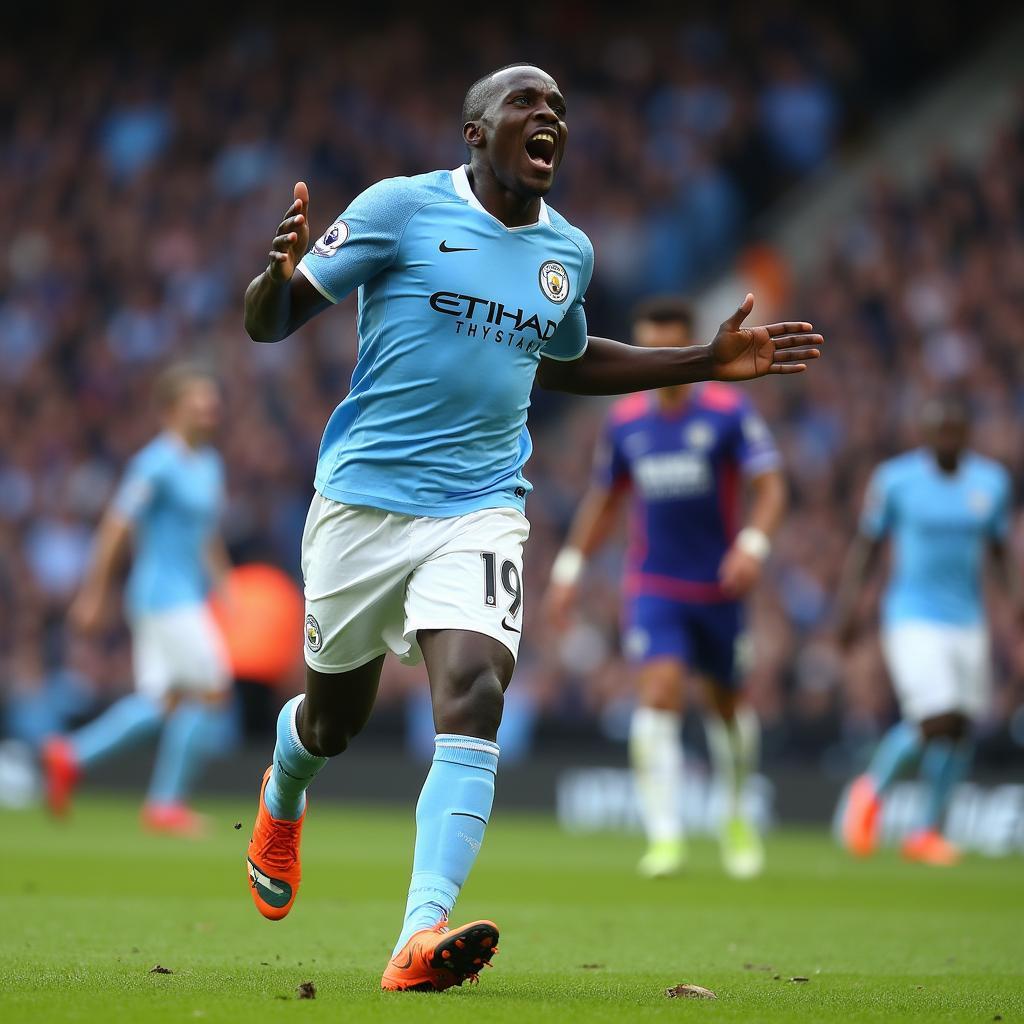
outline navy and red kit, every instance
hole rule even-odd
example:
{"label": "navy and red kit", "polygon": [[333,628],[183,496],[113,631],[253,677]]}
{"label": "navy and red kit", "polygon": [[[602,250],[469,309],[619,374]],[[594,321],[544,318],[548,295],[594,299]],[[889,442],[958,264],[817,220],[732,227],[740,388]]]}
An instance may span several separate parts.
{"label": "navy and red kit", "polygon": [[633,394],[613,404],[596,460],[596,482],[607,488],[628,488],[632,494],[624,592],[625,654],[638,663],[673,656],[722,685],[737,686],[741,672],[737,656],[744,630],[743,604],[723,594],[718,578],[720,565],[740,526],[741,479],[777,469],[781,460],[766,424],[741,391],[713,382],[691,388],[681,406],[665,411],[652,393]]}

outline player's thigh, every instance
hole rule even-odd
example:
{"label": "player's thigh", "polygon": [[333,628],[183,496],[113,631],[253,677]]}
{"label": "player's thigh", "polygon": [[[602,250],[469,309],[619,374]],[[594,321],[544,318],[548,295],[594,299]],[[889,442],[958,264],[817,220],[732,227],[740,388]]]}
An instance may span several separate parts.
{"label": "player's thigh", "polygon": [[741,699],[743,682],[750,666],[750,638],[747,632],[743,605],[738,602],[720,602],[712,604],[689,606],[689,619],[694,651],[693,656],[694,669],[703,679],[707,698],[717,713],[726,718],[731,718]]}
{"label": "player's thigh", "polygon": [[302,564],[305,604],[305,662],[310,669],[329,676],[356,670],[391,649],[402,654],[405,585],[410,569],[408,530],[414,519],[373,508],[345,505],[315,494],[312,500],[302,540]]}
{"label": "player's thigh", "polygon": [[892,683],[904,718],[917,723],[958,709],[962,700],[957,669],[950,643],[950,628],[944,624],[921,621],[906,621],[887,626],[882,633],[883,652]]}
{"label": "player's thigh", "polygon": [[[522,633],[525,593],[523,577],[523,549],[529,533],[529,523],[521,513],[510,509],[492,509],[444,520],[417,520],[414,549],[426,553],[410,575],[405,596],[405,638],[410,650],[403,660],[413,664],[425,654],[418,642],[418,636],[441,631],[460,631],[488,637],[498,645],[484,644],[482,649],[497,652],[503,647],[508,654],[509,677],[517,655]],[[434,664],[448,663],[441,654],[450,649],[465,650],[466,643],[446,642],[432,645],[438,649]]]}
{"label": "player's thigh", "polygon": [[143,614],[135,617],[131,624],[132,665],[135,689],[140,693],[160,703],[167,702],[172,689],[174,675],[172,665],[167,656],[167,646],[162,637],[157,614]]}
{"label": "player's thigh", "polygon": [[950,635],[951,651],[958,677],[959,703],[956,709],[969,719],[976,720],[988,712],[992,698],[992,673],[990,639],[984,626],[958,628]]}

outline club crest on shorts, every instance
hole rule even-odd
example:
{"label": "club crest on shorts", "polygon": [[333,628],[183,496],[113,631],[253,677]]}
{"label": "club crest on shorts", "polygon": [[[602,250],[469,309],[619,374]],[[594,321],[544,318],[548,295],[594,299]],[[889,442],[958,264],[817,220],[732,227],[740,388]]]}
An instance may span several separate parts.
{"label": "club crest on shorts", "polygon": [[305,641],[308,648],[314,653],[321,650],[323,643],[323,638],[321,629],[317,620],[312,614],[307,614],[305,622]]}
{"label": "club crest on shorts", "polygon": [[317,240],[313,247],[314,252],[323,257],[332,257],[336,252],[347,240],[350,233],[346,222],[339,220],[332,225],[321,238]]}
{"label": "club crest on shorts", "polygon": [[541,265],[539,276],[541,290],[550,301],[560,304],[566,300],[569,292],[569,281],[567,273],[563,265],[556,261],[550,260],[545,262]]}

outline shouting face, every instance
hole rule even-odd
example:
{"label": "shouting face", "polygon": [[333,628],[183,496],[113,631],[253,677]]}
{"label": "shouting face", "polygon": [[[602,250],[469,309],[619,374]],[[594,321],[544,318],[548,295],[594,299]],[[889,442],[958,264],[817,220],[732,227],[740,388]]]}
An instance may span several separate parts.
{"label": "shouting face", "polygon": [[479,110],[464,126],[464,139],[473,150],[483,150],[493,176],[506,189],[520,196],[542,196],[550,190],[563,155],[568,134],[565,102],[555,81],[545,72],[533,66],[516,66],[496,73],[484,82]]}

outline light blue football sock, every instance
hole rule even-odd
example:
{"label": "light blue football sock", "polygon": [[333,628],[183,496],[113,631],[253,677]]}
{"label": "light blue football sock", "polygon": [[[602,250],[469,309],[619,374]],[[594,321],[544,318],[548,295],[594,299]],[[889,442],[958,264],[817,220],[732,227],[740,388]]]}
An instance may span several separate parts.
{"label": "light blue football sock", "polygon": [[225,711],[222,707],[198,701],[185,701],[177,706],[168,717],[161,739],[147,798],[150,803],[163,804],[178,803],[186,798],[200,770],[213,752],[212,742]]}
{"label": "light blue football sock", "polygon": [[928,829],[940,829],[945,812],[955,786],[966,777],[973,755],[973,743],[968,740],[955,741],[947,738],[937,738],[927,742],[922,759],[921,774],[928,787],[922,826]]}
{"label": "light blue football sock", "polygon": [[473,737],[439,733],[436,737],[433,760],[418,801],[416,812],[417,832],[412,875],[403,927],[395,948],[396,955],[415,931],[431,927],[448,917],[480,849],[492,806],[499,751],[497,744]]}
{"label": "light blue football sock", "polygon": [[890,728],[875,751],[867,771],[874,784],[877,793],[884,793],[898,776],[902,769],[919,754],[922,744],[920,733],[916,724],[908,722],[900,722]]}
{"label": "light blue football sock", "polygon": [[277,735],[272,772],[265,791],[265,800],[272,817],[281,820],[298,820],[304,811],[306,803],[305,791],[315,776],[327,762],[327,758],[311,754],[303,745],[299,737],[296,715],[304,699],[302,694],[288,701],[281,710],[277,723]]}
{"label": "light blue football sock", "polygon": [[155,735],[163,719],[164,712],[160,703],[147,696],[137,693],[123,697],[108,708],[98,717],[71,735],[68,739],[79,767],[86,770],[95,764],[115,754],[127,749]]}

